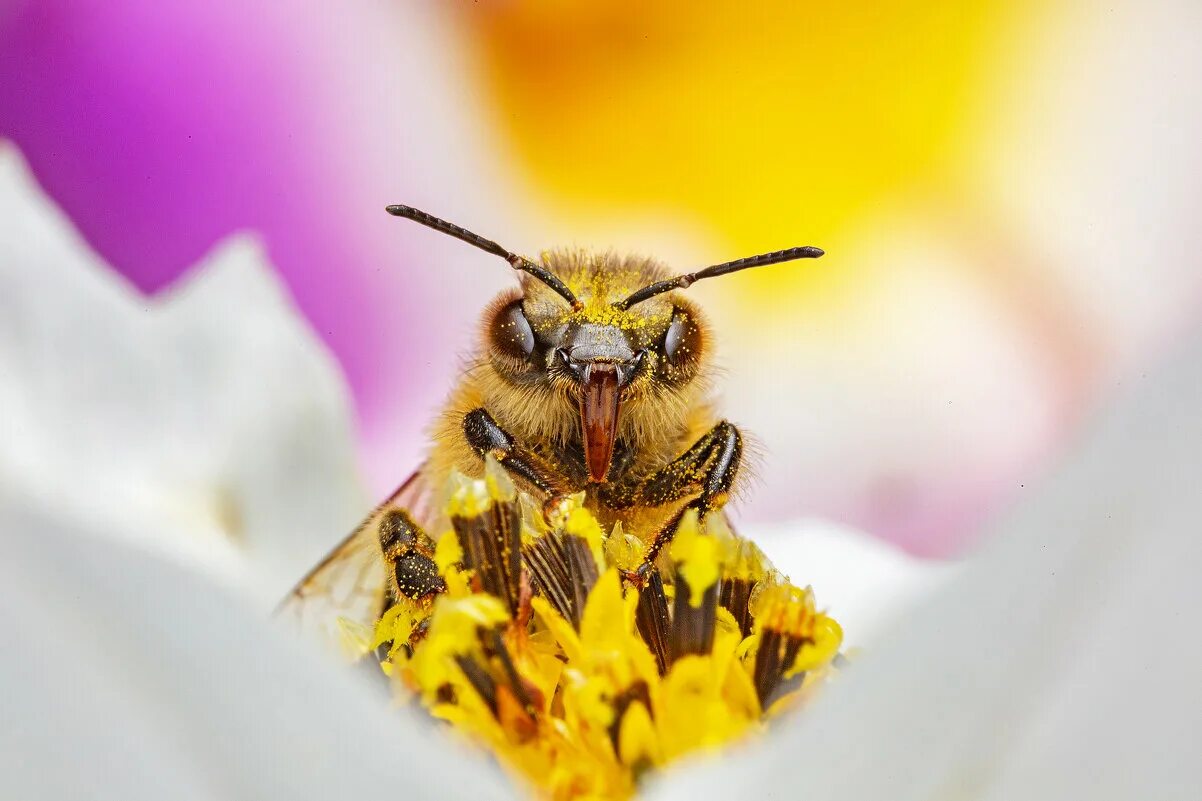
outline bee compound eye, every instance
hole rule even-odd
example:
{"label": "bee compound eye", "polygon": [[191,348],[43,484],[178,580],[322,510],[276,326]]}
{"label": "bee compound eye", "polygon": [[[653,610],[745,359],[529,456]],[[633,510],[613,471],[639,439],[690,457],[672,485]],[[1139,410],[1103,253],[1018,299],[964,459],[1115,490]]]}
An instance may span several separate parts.
{"label": "bee compound eye", "polygon": [[522,308],[521,301],[516,301],[503,308],[495,319],[493,326],[493,339],[495,344],[501,351],[510,355],[524,358],[532,355],[535,345],[535,337],[533,329]]}
{"label": "bee compound eye", "polygon": [[687,321],[685,317],[679,314],[675,314],[665,334],[664,343],[664,350],[666,357],[670,360],[674,360],[678,353],[686,331]]}

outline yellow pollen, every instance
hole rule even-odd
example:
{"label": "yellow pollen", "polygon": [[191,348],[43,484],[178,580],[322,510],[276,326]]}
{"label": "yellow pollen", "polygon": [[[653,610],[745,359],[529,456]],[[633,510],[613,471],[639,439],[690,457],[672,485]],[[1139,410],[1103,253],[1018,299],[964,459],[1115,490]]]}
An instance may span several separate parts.
{"label": "yellow pollen", "polygon": [[[642,563],[643,544],[652,533],[617,526],[607,532],[577,498],[561,503],[550,521],[513,527],[511,521],[543,507],[516,489],[498,464],[490,459],[484,480],[456,479],[446,511],[456,527],[439,536],[433,559],[447,587],[433,602],[404,599],[384,613],[373,632],[346,629],[346,639],[362,654],[387,653],[380,663],[400,699],[418,699],[432,714],[496,755],[500,764],[539,799],[625,799],[636,795],[643,777],[683,756],[724,747],[740,738],[763,730],[766,717],[800,706],[833,667],[843,635],[836,621],[816,609],[812,590],[788,584],[753,544],[736,536],[716,513],[703,520],[692,509],[684,515],[660,568]],[[521,550],[520,592],[486,592],[494,564],[476,562],[478,571],[463,568],[469,553],[509,554]],[[676,598],[678,586],[687,586],[688,595]],[[489,537],[496,538],[492,549],[480,546]]]}

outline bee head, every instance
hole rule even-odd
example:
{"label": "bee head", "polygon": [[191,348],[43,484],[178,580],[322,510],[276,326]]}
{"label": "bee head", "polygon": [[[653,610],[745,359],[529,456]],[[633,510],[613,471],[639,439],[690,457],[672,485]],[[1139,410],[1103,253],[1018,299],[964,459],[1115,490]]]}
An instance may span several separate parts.
{"label": "bee head", "polygon": [[539,263],[513,253],[492,241],[409,206],[388,206],[387,212],[421,223],[502,258],[523,274],[522,289],[501,295],[484,315],[484,340],[492,366],[503,380],[527,389],[571,396],[579,406],[581,437],[590,478],[596,483],[604,480],[612,460],[621,406],[662,399],[668,391],[680,392],[697,381],[706,357],[705,326],[693,305],[677,294],[697,281],[753,267],[824,255],[817,247],[798,247],[718,264],[690,273],[670,276],[662,266],[650,260],[564,252],[545,253]]}
{"label": "bee head", "polygon": [[668,292],[624,309],[620,302],[649,281],[665,275],[663,267],[649,260],[574,252],[549,252],[541,257],[540,265],[561,279],[576,301],[569,306],[557,292],[533,276],[523,276],[522,289],[503,294],[484,316],[484,342],[492,366],[505,381],[534,390],[540,389],[567,399],[579,409],[581,438],[591,479],[599,482],[606,476],[618,434],[619,411],[684,393],[702,373],[707,356],[705,325],[693,304]]}
{"label": "bee head", "polygon": [[686,385],[696,374],[702,362],[704,326],[694,306],[684,299],[667,293],[626,309],[619,305],[632,291],[665,272],[661,266],[650,260],[573,252],[544,253],[540,263],[568,287],[575,302],[568,306],[556,291],[533,277],[524,278],[521,290],[503,294],[486,314],[486,345],[500,374],[524,384],[538,381],[583,384],[596,375],[610,376],[624,395],[650,382],[673,386]]}

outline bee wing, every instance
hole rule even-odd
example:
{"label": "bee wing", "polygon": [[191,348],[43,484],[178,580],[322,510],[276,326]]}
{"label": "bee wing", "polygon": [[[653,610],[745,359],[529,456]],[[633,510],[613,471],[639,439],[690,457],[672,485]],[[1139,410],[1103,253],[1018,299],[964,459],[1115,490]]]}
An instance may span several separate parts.
{"label": "bee wing", "polygon": [[370,628],[375,624],[385,605],[388,576],[379,545],[377,526],[385,511],[397,507],[404,508],[417,521],[429,520],[432,495],[423,465],[324,558],[301,579],[277,607],[275,615],[306,633],[312,633],[336,643],[344,640],[344,621]]}
{"label": "bee wing", "polygon": [[737,538],[741,538],[731,518],[724,508],[719,512],[724,523],[731,533]]}

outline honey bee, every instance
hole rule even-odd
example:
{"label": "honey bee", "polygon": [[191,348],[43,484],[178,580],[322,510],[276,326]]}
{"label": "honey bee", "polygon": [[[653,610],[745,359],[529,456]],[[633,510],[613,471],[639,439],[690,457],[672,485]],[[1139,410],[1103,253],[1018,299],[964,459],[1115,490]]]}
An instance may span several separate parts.
{"label": "honey bee", "polygon": [[543,514],[550,516],[571,496],[583,493],[585,507],[607,528],[621,522],[624,531],[647,532],[643,562],[650,565],[672,537],[684,514],[695,509],[700,518],[722,513],[738,477],[745,443],[738,427],[719,417],[708,400],[714,338],[700,309],[680,293],[697,281],[756,267],[824,255],[817,247],[797,247],[726,262],[676,276],[652,259],[582,251],[549,251],[535,262],[463,228],[409,206],[392,205],[387,212],[421,224],[506,260],[520,275],[520,286],[499,295],[482,314],[479,346],[434,422],[427,461],[297,585],[282,604],[310,625],[328,625],[339,616],[370,625],[399,597],[429,598],[445,590],[433,560],[434,545],[429,533],[445,530],[444,499],[453,472],[480,478],[490,456],[532,497],[543,500]]}

